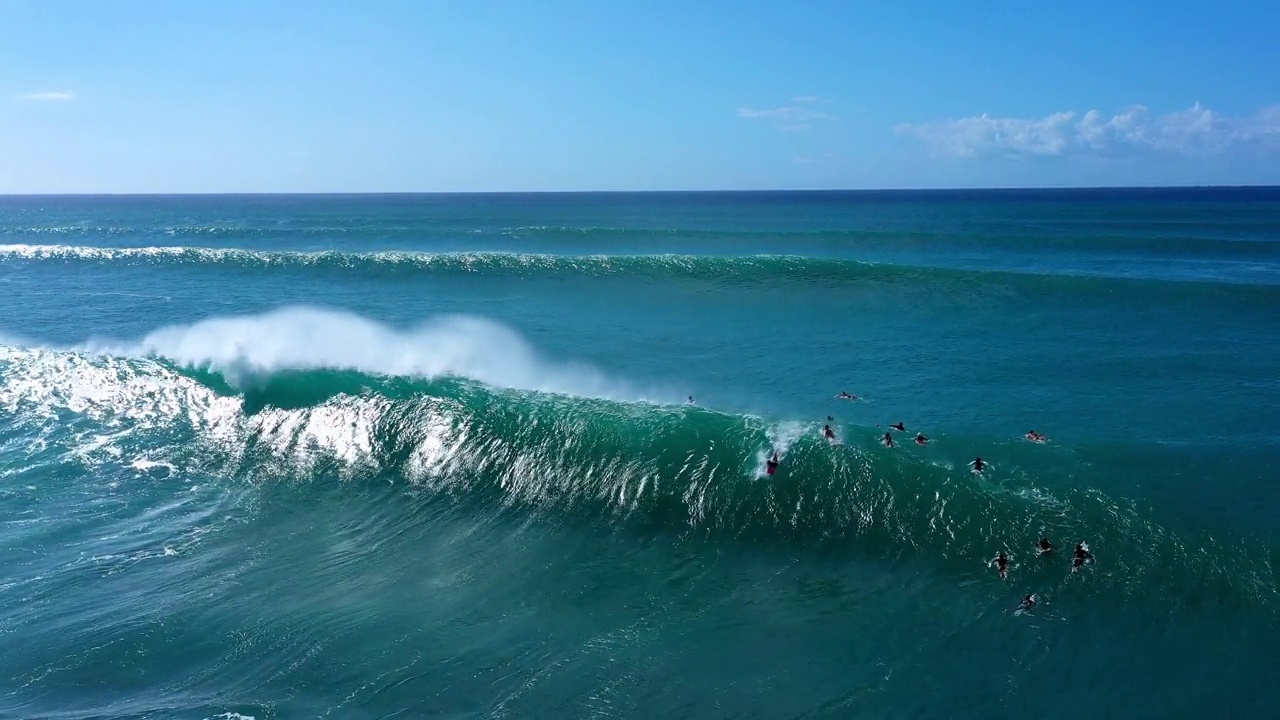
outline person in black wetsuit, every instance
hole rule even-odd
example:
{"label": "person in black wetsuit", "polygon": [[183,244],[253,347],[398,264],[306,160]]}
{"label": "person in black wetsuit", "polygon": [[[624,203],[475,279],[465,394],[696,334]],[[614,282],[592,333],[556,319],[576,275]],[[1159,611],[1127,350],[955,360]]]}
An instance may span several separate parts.
{"label": "person in black wetsuit", "polygon": [[824,425],[823,433],[825,438],[830,440],[835,438],[835,434],[829,425]]}
{"label": "person in black wetsuit", "polygon": [[914,440],[917,445],[924,446],[928,441],[928,439],[920,433],[917,434]]}
{"label": "person in black wetsuit", "polygon": [[1052,552],[1052,544],[1047,537],[1042,536],[1037,545],[1040,554],[1046,554]]}
{"label": "person in black wetsuit", "polygon": [[896,430],[900,432],[905,432],[906,430],[903,422],[899,422],[896,424],[890,424],[888,427]]}
{"label": "person in black wetsuit", "polygon": [[991,563],[995,566],[1001,579],[1006,579],[1008,570],[1008,559],[1006,554],[1001,550]]}
{"label": "person in black wetsuit", "polygon": [[980,473],[985,470],[986,464],[980,456],[973,461],[972,466],[974,471]]}
{"label": "person in black wetsuit", "polygon": [[1025,611],[1029,611],[1035,606],[1037,599],[1034,594],[1027,594],[1019,605],[1019,609]]}
{"label": "person in black wetsuit", "polygon": [[1086,563],[1094,559],[1092,555],[1083,543],[1076,543],[1072,565],[1072,572],[1075,572]]}
{"label": "person in black wetsuit", "polygon": [[887,447],[893,448],[894,442],[892,436],[890,432],[886,432],[881,441]]}

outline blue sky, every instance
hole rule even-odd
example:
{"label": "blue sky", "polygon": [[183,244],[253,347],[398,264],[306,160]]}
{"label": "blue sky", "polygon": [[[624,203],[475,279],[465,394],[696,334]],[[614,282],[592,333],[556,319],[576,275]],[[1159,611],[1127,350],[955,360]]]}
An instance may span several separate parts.
{"label": "blue sky", "polygon": [[308,2],[10,2],[0,4],[0,192],[322,192],[974,187],[1164,184],[1280,184],[1280,2],[871,3],[685,2]]}

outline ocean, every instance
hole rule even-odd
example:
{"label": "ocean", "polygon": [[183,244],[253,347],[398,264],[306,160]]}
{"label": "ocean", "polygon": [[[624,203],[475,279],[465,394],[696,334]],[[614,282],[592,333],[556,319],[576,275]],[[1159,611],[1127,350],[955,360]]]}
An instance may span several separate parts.
{"label": "ocean", "polygon": [[[278,196],[0,197],[0,718],[293,718],[1276,717],[1280,663],[1280,477],[1280,188],[1114,190]],[[1072,548],[1085,542],[1094,559],[1072,573]],[[1010,559],[1005,580],[989,563],[1002,550]]]}

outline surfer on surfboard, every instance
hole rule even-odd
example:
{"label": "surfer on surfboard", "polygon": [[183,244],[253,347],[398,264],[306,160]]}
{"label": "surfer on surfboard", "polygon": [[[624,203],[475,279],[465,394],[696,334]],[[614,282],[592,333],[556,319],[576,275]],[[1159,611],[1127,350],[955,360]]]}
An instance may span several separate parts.
{"label": "surfer on surfboard", "polygon": [[1047,437],[1033,430],[1032,430],[1027,433],[1025,437],[1030,441],[1040,443],[1044,443],[1048,441]]}
{"label": "surfer on surfboard", "polygon": [[779,464],[778,452],[775,450],[771,458],[767,461],[766,466],[767,474],[772,475],[774,474]]}
{"label": "surfer on surfboard", "polygon": [[924,446],[928,441],[928,439],[920,433],[918,433],[914,439],[915,443],[920,446]]}
{"label": "surfer on surfboard", "polygon": [[881,441],[885,446],[891,448],[894,446],[894,443],[891,432],[886,432]]}
{"label": "surfer on surfboard", "polygon": [[842,390],[836,397],[839,399],[848,400],[856,400],[858,399],[856,395],[852,395]]}
{"label": "surfer on surfboard", "polygon": [[1023,599],[1018,608],[1018,610],[1025,611],[1023,612],[1029,611],[1034,607],[1037,601],[1037,597],[1033,594],[1027,594]]}
{"label": "surfer on surfboard", "polygon": [[971,464],[974,472],[978,473],[982,473],[986,468],[986,464],[979,455]]}
{"label": "surfer on surfboard", "polygon": [[824,425],[823,432],[825,438],[829,440],[835,440],[835,435],[833,431],[829,425]]}
{"label": "surfer on surfboard", "polygon": [[900,432],[905,432],[906,430],[903,422],[899,422],[896,424],[891,424],[887,427],[896,430]]}
{"label": "surfer on surfboard", "polygon": [[1072,564],[1072,573],[1076,572],[1087,562],[1092,562],[1094,558],[1085,543],[1081,542],[1076,544]]}
{"label": "surfer on surfboard", "polygon": [[1004,551],[1000,551],[996,557],[989,563],[995,566],[1001,579],[1003,580],[1007,578],[1008,566],[1008,558]]}
{"label": "surfer on surfboard", "polygon": [[1047,554],[1052,552],[1052,544],[1047,537],[1042,536],[1037,545],[1038,553],[1042,555]]}

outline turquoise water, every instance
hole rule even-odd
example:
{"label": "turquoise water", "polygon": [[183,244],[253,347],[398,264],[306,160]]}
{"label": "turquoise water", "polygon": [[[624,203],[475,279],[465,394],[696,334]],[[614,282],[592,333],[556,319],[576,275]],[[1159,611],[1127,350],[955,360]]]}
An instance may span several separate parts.
{"label": "turquoise water", "polygon": [[[1280,523],[1280,189],[972,192],[0,198],[0,716],[85,718],[502,717],[1187,717],[1274,714],[1280,635],[1276,565]],[[1086,541],[1097,561],[1071,574],[1070,545]],[[1013,558],[1006,581],[986,564],[1001,549]],[[902,421],[895,448],[878,444],[888,424]],[[1033,543],[1045,532],[1058,550],[1037,558]],[[1027,592],[1041,600],[1028,614],[1012,612]],[[772,477],[763,468],[775,448],[782,462]],[[991,464],[980,476],[967,466],[978,455]],[[829,415],[839,444],[820,436]]]}

